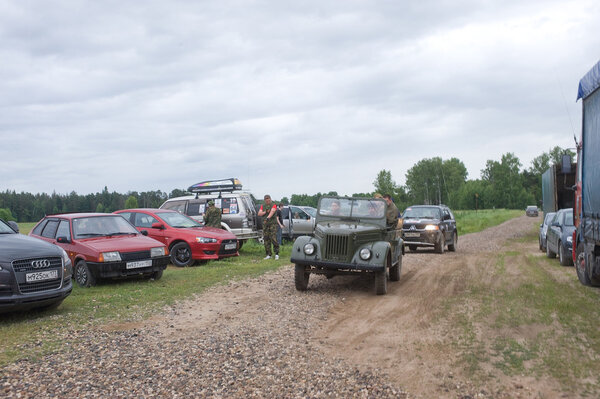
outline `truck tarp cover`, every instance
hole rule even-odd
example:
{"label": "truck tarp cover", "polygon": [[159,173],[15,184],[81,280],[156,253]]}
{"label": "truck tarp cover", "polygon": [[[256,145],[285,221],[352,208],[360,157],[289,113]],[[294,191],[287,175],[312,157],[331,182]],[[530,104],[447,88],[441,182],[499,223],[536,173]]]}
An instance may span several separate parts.
{"label": "truck tarp cover", "polygon": [[583,210],[584,216],[592,216],[593,213],[596,218],[600,212],[600,187],[597,182],[600,182],[600,90],[597,90],[600,85],[600,61],[581,79],[579,87],[579,98],[583,98],[583,123],[582,121],[583,166],[582,170]]}

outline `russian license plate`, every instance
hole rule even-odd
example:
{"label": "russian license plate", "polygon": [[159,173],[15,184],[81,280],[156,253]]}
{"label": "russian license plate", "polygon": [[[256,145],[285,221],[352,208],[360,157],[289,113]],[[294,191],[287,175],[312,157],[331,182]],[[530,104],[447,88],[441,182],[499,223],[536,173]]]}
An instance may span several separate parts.
{"label": "russian license plate", "polygon": [[408,232],[404,233],[405,237],[420,237],[420,233],[416,232]]}
{"label": "russian license plate", "polygon": [[145,260],[143,261],[137,261],[127,262],[126,265],[126,269],[130,269],[147,267],[152,266],[152,260]]}
{"label": "russian license plate", "polygon": [[229,250],[236,249],[237,248],[237,244],[235,243],[228,243],[230,244],[225,244],[224,248],[225,250]]}
{"label": "russian license plate", "polygon": [[27,273],[26,276],[26,282],[29,283],[33,282],[49,280],[56,279],[58,278],[58,270],[54,269],[56,270],[51,270],[31,273]]}

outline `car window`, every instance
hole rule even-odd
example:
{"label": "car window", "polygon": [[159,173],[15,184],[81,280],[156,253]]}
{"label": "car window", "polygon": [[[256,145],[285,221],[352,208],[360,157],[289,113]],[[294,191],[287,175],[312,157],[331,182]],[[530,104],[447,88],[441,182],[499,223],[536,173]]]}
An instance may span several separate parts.
{"label": "car window", "polygon": [[152,224],[152,223],[156,223],[159,222],[157,219],[152,216],[142,213],[140,213],[136,212],[135,215],[133,224],[137,227],[146,228],[151,228]]}
{"label": "car window", "polygon": [[47,224],[48,220],[47,219],[42,221],[32,230],[32,234],[40,236],[42,231],[46,224]]}
{"label": "car window", "polygon": [[188,209],[186,214],[190,216],[197,216],[205,212],[205,201],[191,201],[188,205]]}
{"label": "car window", "polygon": [[564,225],[567,226],[573,226],[573,214],[570,212],[565,212],[564,215]]}
{"label": "car window", "polygon": [[57,230],[56,233],[56,237],[65,237],[69,240],[71,240],[70,228],[68,220],[61,220]]}
{"label": "car window", "polygon": [[185,215],[179,213],[169,212],[157,212],[156,215],[162,219],[166,223],[170,226],[177,228],[182,228],[201,227],[203,226],[193,219]]}
{"label": "car window", "polygon": [[0,234],[14,234],[15,232],[9,225],[2,220],[0,220]]}
{"label": "car window", "polygon": [[220,206],[218,202],[220,200],[216,199],[215,200],[215,206],[221,208],[224,215],[227,214],[238,214],[239,210],[238,203],[236,198],[222,198],[220,201]]}
{"label": "car window", "polygon": [[119,215],[109,215],[105,216],[92,216],[73,219],[73,235],[74,239],[80,239],[103,236],[126,234],[138,234],[138,232],[129,222]]}
{"label": "car window", "polygon": [[41,234],[41,236],[48,238],[55,238],[55,236],[59,222],[58,220],[49,220],[43,230]]}
{"label": "car window", "polygon": [[310,216],[303,210],[297,207],[291,207],[291,211],[294,219],[310,220]]}
{"label": "car window", "polygon": [[131,222],[132,220],[131,215],[132,217],[132,212],[119,212],[118,214],[122,216],[126,219]]}
{"label": "car window", "polygon": [[553,219],[555,215],[555,213],[553,212],[549,212],[545,217],[544,225],[545,224],[547,225],[550,224]]}
{"label": "car window", "polygon": [[174,210],[178,212],[183,213],[185,212],[186,204],[187,201],[173,201],[165,203],[162,207],[162,209],[167,209]]}
{"label": "car window", "polygon": [[439,208],[435,207],[408,207],[405,211],[402,218],[409,218],[440,219],[441,213]]}

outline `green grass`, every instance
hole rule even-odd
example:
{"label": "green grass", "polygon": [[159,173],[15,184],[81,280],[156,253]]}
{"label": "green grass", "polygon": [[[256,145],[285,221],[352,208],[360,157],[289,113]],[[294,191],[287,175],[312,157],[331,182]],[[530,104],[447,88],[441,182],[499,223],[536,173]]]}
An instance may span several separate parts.
{"label": "green grass", "polygon": [[[591,396],[597,395],[600,382],[600,330],[597,325],[600,318],[600,292],[596,288],[585,287],[580,284],[572,267],[561,267],[556,259],[548,259],[542,253],[530,254],[531,247],[537,249],[537,225],[533,224],[532,229],[525,237],[510,243],[508,248],[492,263],[492,267],[482,265],[491,279],[476,280],[464,293],[460,293],[441,309],[437,319],[449,318],[460,333],[460,337],[452,345],[462,354],[455,365],[469,370],[475,380],[483,380],[502,373],[508,376],[550,376],[560,383],[565,392],[595,392]],[[462,305],[467,302],[472,306],[469,312]],[[515,249],[519,242],[525,250]]]}
{"label": "green grass", "polygon": [[54,332],[84,329],[94,326],[115,322],[130,321],[143,319],[154,313],[160,308],[203,291],[208,287],[226,282],[260,275],[289,263],[291,244],[283,245],[280,252],[281,260],[263,260],[265,247],[255,242],[247,242],[240,251],[240,256],[216,261],[201,266],[185,268],[168,267],[159,281],[133,280],[109,281],[90,288],[81,288],[75,285],[72,293],[58,309],[50,311],[34,311],[0,315],[0,366],[25,357],[34,358],[57,349],[60,345],[60,335],[53,338]]}
{"label": "green grass", "polygon": [[459,235],[482,231],[487,228],[500,224],[510,219],[524,215],[524,210],[518,210],[492,209],[494,210],[486,209],[488,210],[470,211],[453,211],[456,221]]}

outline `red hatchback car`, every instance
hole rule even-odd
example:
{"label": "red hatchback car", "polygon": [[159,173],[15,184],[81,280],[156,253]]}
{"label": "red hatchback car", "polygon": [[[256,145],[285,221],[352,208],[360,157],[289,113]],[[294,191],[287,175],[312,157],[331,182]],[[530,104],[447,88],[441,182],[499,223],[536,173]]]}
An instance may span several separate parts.
{"label": "red hatchback car", "polygon": [[127,221],[121,216],[112,214],[96,213],[78,213],[72,214],[49,215],[40,221],[28,235],[33,236],[62,247],[67,253],[73,265],[74,277],[77,283],[83,287],[93,286],[98,278],[119,278],[131,276],[145,276],[156,280],[162,277],[163,272],[169,261],[168,251],[165,245],[141,234]]}
{"label": "red hatchback car", "polygon": [[234,234],[222,229],[203,226],[193,219],[176,211],[163,209],[128,209],[114,212],[123,216],[140,231],[147,231],[148,236],[166,245],[169,249],[172,264],[179,267],[189,266],[196,262],[234,256],[239,256],[237,239]]}

